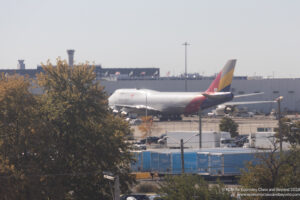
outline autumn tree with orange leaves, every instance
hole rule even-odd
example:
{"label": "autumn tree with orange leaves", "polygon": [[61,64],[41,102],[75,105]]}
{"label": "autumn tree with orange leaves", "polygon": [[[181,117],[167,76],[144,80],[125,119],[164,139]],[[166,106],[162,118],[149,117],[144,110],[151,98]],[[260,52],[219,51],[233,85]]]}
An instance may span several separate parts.
{"label": "autumn tree with orange leaves", "polygon": [[130,133],[130,129],[127,123],[122,118],[113,116],[108,109],[107,97],[101,85],[96,80],[94,69],[86,64],[71,67],[64,61],[58,60],[55,67],[49,62],[43,66],[44,72],[38,75],[36,83],[43,91],[42,95],[33,95],[30,90],[34,81],[20,76],[8,76],[2,75],[0,79],[0,191],[1,199],[112,199],[108,181],[102,177],[105,171],[119,176],[123,193],[128,187],[133,181],[129,174],[131,158],[129,145],[125,140]]}
{"label": "autumn tree with orange leaves", "polygon": [[151,135],[153,128],[153,120],[152,116],[145,116],[141,117],[142,122],[138,127],[138,128],[142,133],[142,137],[145,138],[149,136],[151,136]]}

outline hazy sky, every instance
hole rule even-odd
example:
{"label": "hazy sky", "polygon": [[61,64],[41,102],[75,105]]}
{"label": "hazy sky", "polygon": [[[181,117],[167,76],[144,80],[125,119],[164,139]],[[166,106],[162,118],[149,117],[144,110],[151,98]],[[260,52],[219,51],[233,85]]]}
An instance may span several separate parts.
{"label": "hazy sky", "polygon": [[281,77],[300,77],[300,1],[296,0],[106,0],[0,0],[0,68],[17,68],[17,59],[25,59],[26,68],[36,68],[37,65],[50,59],[53,63],[58,56],[67,59],[66,49],[75,49],[75,63],[88,61],[92,63],[100,64],[104,67],[161,67],[161,75],[165,75],[169,71],[173,74],[184,72],[184,48],[182,44],[186,41],[191,44],[188,48],[188,71],[207,75],[211,75],[219,71],[228,59],[234,58],[238,59],[235,75],[257,75]]}

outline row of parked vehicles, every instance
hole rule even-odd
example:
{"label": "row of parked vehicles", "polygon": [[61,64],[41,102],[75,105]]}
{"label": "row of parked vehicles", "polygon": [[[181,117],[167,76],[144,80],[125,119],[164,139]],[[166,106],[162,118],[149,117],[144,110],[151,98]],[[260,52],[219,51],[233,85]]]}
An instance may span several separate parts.
{"label": "row of parked vehicles", "polygon": [[125,194],[127,195],[123,195],[120,199],[121,200],[164,200],[159,196],[161,195],[153,194]]}
{"label": "row of parked vehicles", "polygon": [[[166,148],[178,148],[179,146],[180,139],[184,139],[185,144],[185,148],[198,148],[199,140],[196,132],[190,131],[185,132],[170,132],[162,135],[158,137],[156,136],[150,136],[133,143],[133,148],[136,150],[146,150],[148,145],[152,145],[152,147],[155,145],[159,147]],[[220,148],[229,147],[243,147],[245,143],[249,143],[248,135],[240,135],[234,138],[231,138],[229,133],[225,132],[203,132],[202,139],[203,143],[202,147],[207,148],[213,148],[222,147]],[[190,138],[189,141],[186,141],[186,138]]]}

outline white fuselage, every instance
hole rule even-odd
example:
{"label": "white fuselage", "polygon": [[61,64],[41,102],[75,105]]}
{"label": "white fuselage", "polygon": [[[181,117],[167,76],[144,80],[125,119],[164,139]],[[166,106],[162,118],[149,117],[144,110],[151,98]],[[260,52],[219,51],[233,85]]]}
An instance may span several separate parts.
{"label": "white fuselage", "polygon": [[142,89],[121,89],[115,91],[112,96],[109,97],[109,106],[113,106],[117,105],[121,107],[123,105],[130,105],[132,106],[145,105],[166,114],[180,114],[184,113],[187,105],[196,97],[203,96],[198,92],[161,92],[152,90]]}
{"label": "white fuselage", "polygon": [[119,89],[114,92],[109,98],[109,106],[115,110],[122,110],[128,113],[132,112],[139,113],[143,113],[147,112],[151,115],[170,115],[177,116],[183,114],[193,114],[198,112],[201,107],[202,111],[204,109],[232,100],[233,94],[229,92],[222,92],[204,95],[200,92],[161,92],[152,90],[142,89]]}

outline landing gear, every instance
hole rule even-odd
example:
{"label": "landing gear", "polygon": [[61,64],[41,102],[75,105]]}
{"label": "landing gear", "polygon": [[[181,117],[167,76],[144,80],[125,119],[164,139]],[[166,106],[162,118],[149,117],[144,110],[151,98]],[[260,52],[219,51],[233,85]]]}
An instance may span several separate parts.
{"label": "landing gear", "polygon": [[181,115],[163,115],[159,118],[161,122],[162,121],[170,121],[168,120],[173,121],[181,121],[182,119]]}
{"label": "landing gear", "polygon": [[179,115],[171,115],[170,117],[170,121],[181,121],[182,119],[183,118]]}
{"label": "landing gear", "polygon": [[159,118],[161,122],[162,121],[168,121],[169,118],[167,117],[169,116],[163,115]]}

